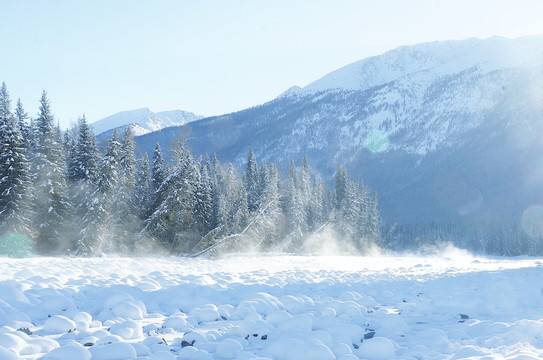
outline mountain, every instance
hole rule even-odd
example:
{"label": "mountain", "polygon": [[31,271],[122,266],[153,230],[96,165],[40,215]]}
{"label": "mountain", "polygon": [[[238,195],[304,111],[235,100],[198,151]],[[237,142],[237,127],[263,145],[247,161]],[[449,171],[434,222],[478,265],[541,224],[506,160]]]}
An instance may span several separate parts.
{"label": "mountain", "polygon": [[[336,162],[344,163],[351,174],[362,177],[365,183],[378,192],[383,217],[388,223],[411,224],[473,220],[486,222],[516,219],[543,202],[543,35],[516,39],[494,38],[436,42],[397,48],[381,55],[361,60],[331,73],[303,88],[294,87],[268,103],[238,112],[191,122],[190,145],[195,154],[216,153],[220,160],[243,166],[248,148],[252,146],[259,162],[273,161],[285,164],[292,158],[298,163],[304,155],[308,157],[314,173],[332,184]],[[177,126],[136,138],[141,150],[151,152],[156,140],[165,148],[180,130]]]}
{"label": "mountain", "polygon": [[179,110],[167,111],[155,113],[147,108],[120,112],[97,121],[91,124],[94,131],[97,135],[112,131],[114,129],[121,129],[127,126],[132,126],[133,130],[136,135],[141,135],[160,130],[167,127],[184,125],[185,124],[202,118],[203,117],[190,112]]}

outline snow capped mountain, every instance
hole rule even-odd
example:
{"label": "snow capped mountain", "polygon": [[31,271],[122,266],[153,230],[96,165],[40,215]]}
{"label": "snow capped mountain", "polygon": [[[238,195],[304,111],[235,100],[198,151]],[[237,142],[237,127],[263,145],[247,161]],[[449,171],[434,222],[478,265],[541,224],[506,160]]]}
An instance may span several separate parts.
{"label": "snow capped mountain", "polygon": [[499,69],[532,66],[541,63],[541,47],[543,36],[534,36],[517,39],[508,39],[501,37],[495,37],[483,40],[479,39],[472,39],[457,41],[444,41],[427,43],[411,46],[403,46],[380,55],[361,60],[334,71],[303,88],[301,92],[306,94],[335,89],[350,90],[366,90],[372,87],[383,85],[407,77],[430,75],[444,76],[454,74],[470,68],[475,68],[481,72],[488,72]]}
{"label": "snow capped mountain", "polygon": [[[446,222],[459,218],[478,218],[490,221],[506,218],[517,218],[531,205],[543,202],[543,169],[543,121],[543,35],[516,39],[494,38],[438,42],[401,47],[381,55],[362,60],[335,71],[303,88],[291,88],[271,102],[239,112],[192,122],[190,146],[196,154],[216,153],[221,161],[230,161],[239,166],[243,166],[248,148],[252,146],[259,162],[272,161],[287,164],[293,158],[298,164],[303,156],[307,156],[315,174],[329,181],[333,179],[336,163],[342,162],[354,176],[362,176],[365,182],[378,191],[382,213],[387,221],[400,223]],[[152,133],[138,138],[140,148],[149,153],[158,139],[165,149],[177,130],[173,128],[158,134]]]}
{"label": "snow capped mountain", "polygon": [[194,114],[190,112],[179,110],[166,111],[156,113],[145,107],[140,109],[120,112],[97,121],[91,124],[94,132],[98,135],[116,128],[122,128],[130,125],[136,135],[141,135],[173,126],[179,126],[202,118],[202,116]]}
{"label": "snow capped mountain", "polygon": [[[402,141],[390,142],[390,150],[401,149],[409,153],[423,154],[437,149],[441,146],[451,145],[451,132],[457,135],[479,126],[484,120],[482,114],[492,109],[508,90],[505,85],[514,81],[520,76],[539,78],[543,61],[543,36],[536,36],[518,39],[508,39],[497,37],[484,40],[475,39],[429,43],[395,49],[384,54],[359,61],[333,72],[297,91],[289,91],[285,96],[312,96],[318,98],[334,92],[344,96],[351,91],[364,92],[366,111],[358,120],[345,113],[337,120],[349,118],[353,123],[342,130],[344,151],[363,146],[368,134],[378,131],[379,137],[388,139],[395,136],[402,136]],[[464,117],[460,123],[457,116],[442,116],[453,112],[478,115]],[[343,110],[352,113],[356,110],[356,104],[346,103]],[[539,91],[532,82],[532,90]],[[305,119],[308,124],[312,119]]]}

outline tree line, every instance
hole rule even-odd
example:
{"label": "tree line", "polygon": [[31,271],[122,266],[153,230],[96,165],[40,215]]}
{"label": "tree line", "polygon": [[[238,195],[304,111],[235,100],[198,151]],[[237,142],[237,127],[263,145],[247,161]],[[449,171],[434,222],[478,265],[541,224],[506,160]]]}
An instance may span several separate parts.
{"label": "tree line", "polygon": [[352,180],[343,165],[337,166],[333,192],[320,178],[313,176],[306,157],[298,166],[292,161],[284,176],[276,163],[258,164],[252,149],[248,148],[246,164],[240,175],[232,164],[221,164],[216,156],[194,157],[182,135],[174,144],[165,158],[158,142],[150,159],[145,153],[137,158],[134,134],[129,126],[121,135],[116,130],[104,144],[100,144],[84,116],[70,129],[63,132],[55,123],[47,93],[43,92],[37,117],[30,119],[19,99],[13,112],[9,94],[3,82],[0,92],[0,254],[21,255],[35,251],[41,254],[65,254],[94,256],[110,253],[147,253],[166,252],[198,255],[208,252],[243,251],[312,252],[331,243],[347,252],[361,252],[380,241],[381,224],[377,196],[360,182]]}

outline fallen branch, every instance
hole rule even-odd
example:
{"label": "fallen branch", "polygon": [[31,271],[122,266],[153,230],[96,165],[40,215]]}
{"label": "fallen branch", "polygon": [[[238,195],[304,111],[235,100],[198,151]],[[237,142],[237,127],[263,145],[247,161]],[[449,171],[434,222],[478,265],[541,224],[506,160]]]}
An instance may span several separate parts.
{"label": "fallen branch", "polygon": [[189,255],[192,257],[197,257],[202,255],[231,239],[243,236],[256,222],[259,217],[274,203],[278,200],[278,196],[271,201],[255,215],[249,224],[244,228],[242,232],[235,234],[229,235],[221,239],[214,244],[210,246],[199,252]]}

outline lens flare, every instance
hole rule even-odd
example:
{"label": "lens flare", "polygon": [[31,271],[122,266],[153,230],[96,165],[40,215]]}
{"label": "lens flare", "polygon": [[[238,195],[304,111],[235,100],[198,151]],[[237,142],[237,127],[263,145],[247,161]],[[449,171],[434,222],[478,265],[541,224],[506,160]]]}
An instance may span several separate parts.
{"label": "lens flare", "polygon": [[27,257],[36,254],[34,246],[30,238],[24,234],[12,232],[5,232],[0,238],[0,256],[5,256],[21,258],[22,257]]}
{"label": "lens flare", "polygon": [[522,230],[526,233],[530,235],[539,237],[543,236],[543,206],[539,205],[534,205],[527,208],[523,213],[521,221]]}
{"label": "lens flare", "polygon": [[385,132],[375,129],[369,132],[366,136],[365,141],[365,145],[367,149],[373,153],[379,153],[383,152],[387,150],[389,146],[389,139]]}

